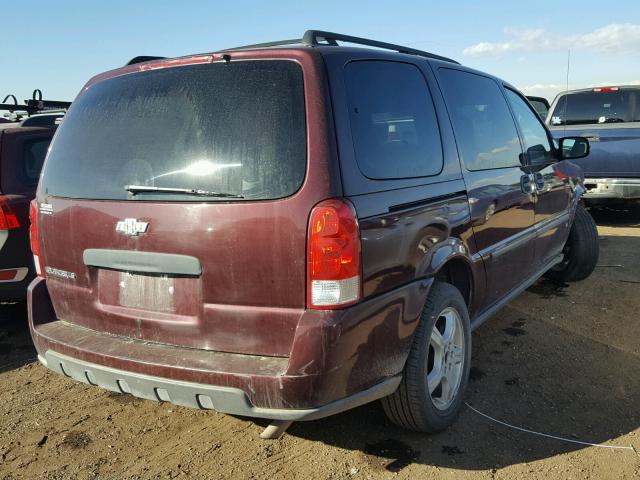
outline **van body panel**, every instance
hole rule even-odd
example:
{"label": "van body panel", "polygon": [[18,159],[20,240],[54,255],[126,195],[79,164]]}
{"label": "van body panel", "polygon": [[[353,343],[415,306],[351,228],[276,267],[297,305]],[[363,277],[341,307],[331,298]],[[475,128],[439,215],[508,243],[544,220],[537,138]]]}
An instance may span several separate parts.
{"label": "van body panel", "polygon": [[[268,418],[291,419],[297,409],[314,409],[336,404],[357,406],[361,394],[369,401],[389,394],[388,385],[398,386],[430,291],[435,281],[449,281],[459,273],[472,323],[508,298],[496,292],[516,293],[538,278],[518,268],[532,268],[535,250],[534,200],[519,189],[524,167],[470,173],[464,170],[458,141],[435,69],[453,65],[414,55],[326,45],[273,48],[258,48],[152,61],[100,74],[89,81],[78,98],[105,82],[138,73],[180,69],[219,62],[287,60],[298,64],[303,72],[306,145],[305,176],[298,190],[282,198],[253,200],[234,198],[164,200],[156,193],[127,200],[65,197],[48,191],[46,182],[40,184],[37,200],[47,206],[37,214],[41,257],[47,267],[46,278],[36,278],[29,287],[29,323],[41,359],[75,359],[73,379],[84,364],[100,373],[110,369],[146,377],[144,382],[186,382],[238,393],[236,406],[219,408],[230,413],[256,412]],[[412,67],[413,80],[422,79],[433,112],[426,124],[437,125],[442,153],[440,173],[378,178],[362,166],[354,137],[354,109],[350,105],[345,70],[358,61],[393,62]],[[328,198],[353,205],[360,236],[360,296],[354,304],[324,309],[307,308],[307,275],[309,218],[312,208]],[[400,115],[394,109],[374,111],[369,118],[373,130],[395,142],[398,131],[422,141],[422,112]],[[488,216],[486,198],[501,200]],[[114,388],[112,370],[103,383]],[[63,363],[48,367],[65,374]],[[377,159],[375,148],[363,149]]]}
{"label": "van body panel", "polygon": [[[485,283],[485,273],[481,258],[471,259],[477,251],[471,228],[470,212],[452,127],[430,64],[423,59],[408,55],[390,59],[388,53],[369,50],[345,53],[340,50],[327,48],[324,57],[327,65],[335,117],[344,194],[355,206],[360,222],[362,243],[363,293],[365,298],[380,294],[417,279],[432,277],[450,256],[441,254],[449,247],[450,239],[458,239],[463,251],[457,252],[473,269],[474,289],[482,293]],[[415,66],[423,76],[426,94],[433,103],[442,147],[442,167],[438,174],[413,178],[386,179],[382,180],[369,178],[363,174],[357,163],[353,146],[353,135],[348,112],[348,93],[343,79],[345,67],[357,61],[394,62]],[[469,307],[474,311],[485,305],[475,303]],[[484,296],[478,295],[473,300],[481,302]]]}
{"label": "van body panel", "polygon": [[[299,190],[291,196],[277,200],[245,201],[128,201],[69,199],[46,194],[46,182],[40,189],[39,202],[51,205],[53,214],[39,214],[39,228],[44,264],[52,269],[71,273],[73,278],[49,275],[49,288],[58,318],[92,329],[127,337],[194,348],[261,355],[288,356],[299,317],[305,308],[305,270],[307,221],[310,207],[325,198],[340,195],[340,184],[327,172],[335,172],[331,122],[330,107],[322,101],[326,88],[323,64],[313,52],[290,52],[239,54],[243,59],[286,58],[299,64],[303,71],[306,117],[307,155],[305,179]],[[84,265],[83,254],[87,249],[104,249],[186,255],[198,258],[203,274],[162,277],[150,266],[149,275]],[[131,219],[148,224],[144,233],[129,235],[117,230],[118,222]]]}
{"label": "van body panel", "polygon": [[29,323],[35,344],[40,356],[51,350],[76,359],[117,369],[176,380],[238,388],[244,391],[253,405],[266,408],[310,408],[347,397],[399,374],[403,369],[432,279],[414,282],[346,309],[331,311],[305,310],[296,329],[289,358],[229,353],[159,344],[112,335],[58,319],[48,291],[50,281],[36,278],[29,287]]}

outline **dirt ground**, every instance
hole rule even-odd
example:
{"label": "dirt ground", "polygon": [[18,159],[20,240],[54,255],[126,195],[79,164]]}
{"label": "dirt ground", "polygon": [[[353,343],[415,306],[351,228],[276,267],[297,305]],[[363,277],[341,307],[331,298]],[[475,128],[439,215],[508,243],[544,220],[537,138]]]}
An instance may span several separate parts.
{"label": "dirt ground", "polygon": [[510,479],[523,478],[568,479],[640,479],[640,308],[640,208],[628,211],[593,211],[600,227],[601,257],[595,273],[584,282],[560,286],[541,280],[475,332],[473,367],[467,398],[468,404],[492,417],[517,426],[580,441],[636,448],[619,450],[589,447],[514,430],[486,419],[465,406],[457,424],[444,433],[431,436],[403,431],[387,422],[377,402],[325,420],[294,424],[283,438],[272,442],[257,438],[266,422],[183,408],[111,393],[55,375],[38,364],[28,334],[24,312],[20,307],[0,307],[0,479],[9,479],[284,478],[374,479],[379,478]]}

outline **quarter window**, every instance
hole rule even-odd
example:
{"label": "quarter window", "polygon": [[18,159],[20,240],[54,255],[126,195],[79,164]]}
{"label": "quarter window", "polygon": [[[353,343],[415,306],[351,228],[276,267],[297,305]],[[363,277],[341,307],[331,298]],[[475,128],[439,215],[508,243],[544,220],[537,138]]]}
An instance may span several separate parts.
{"label": "quarter window", "polygon": [[490,78],[462,71],[444,68],[439,70],[444,92],[454,128],[459,152],[468,170],[480,170],[520,166],[521,147],[516,127],[499,85]]}
{"label": "quarter window", "polygon": [[356,160],[362,173],[371,179],[386,179],[420,177],[438,174],[442,170],[443,158],[440,134],[434,107],[428,87],[420,70],[414,65],[396,62],[376,61],[359,61],[348,64],[345,73],[352,134]]}

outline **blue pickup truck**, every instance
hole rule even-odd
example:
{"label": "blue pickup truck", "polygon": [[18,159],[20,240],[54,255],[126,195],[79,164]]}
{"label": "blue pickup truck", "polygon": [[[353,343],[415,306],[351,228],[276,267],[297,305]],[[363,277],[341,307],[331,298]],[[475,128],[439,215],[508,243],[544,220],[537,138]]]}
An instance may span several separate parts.
{"label": "blue pickup truck", "polygon": [[581,136],[590,139],[591,151],[588,157],[577,161],[585,173],[585,189],[584,200],[590,204],[609,202],[613,200],[640,201],[640,86],[617,86],[613,87],[598,87],[564,92],[558,95],[551,105],[546,121],[555,138],[567,136]]}

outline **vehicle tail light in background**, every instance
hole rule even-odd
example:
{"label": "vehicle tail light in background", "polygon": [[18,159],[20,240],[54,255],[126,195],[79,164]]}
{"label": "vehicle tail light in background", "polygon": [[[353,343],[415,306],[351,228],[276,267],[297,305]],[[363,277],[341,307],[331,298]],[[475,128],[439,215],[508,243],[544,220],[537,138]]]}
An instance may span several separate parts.
{"label": "vehicle tail light in background", "polygon": [[307,307],[314,309],[332,309],[339,308],[358,302],[361,297],[361,249],[359,229],[355,210],[351,203],[342,199],[330,199],[320,203],[311,210],[308,228],[307,265]]}
{"label": "vehicle tail light in background", "polygon": [[8,230],[15,229],[20,227],[20,223],[17,217],[14,212],[11,208],[5,196],[0,196],[0,230]]}
{"label": "vehicle tail light in background", "polygon": [[614,86],[611,86],[607,87],[599,87],[593,88],[593,92],[597,92],[602,93],[619,91],[620,89],[620,87]]}
{"label": "vehicle tail light in background", "polygon": [[29,211],[30,227],[29,231],[31,248],[33,254],[35,267],[37,275],[44,278],[44,267],[41,260],[38,233],[37,217],[38,215],[38,204],[35,199],[31,201]]}
{"label": "vehicle tail light in background", "polygon": [[10,281],[15,279],[18,273],[18,269],[6,269],[4,270],[0,270],[0,281]]}

